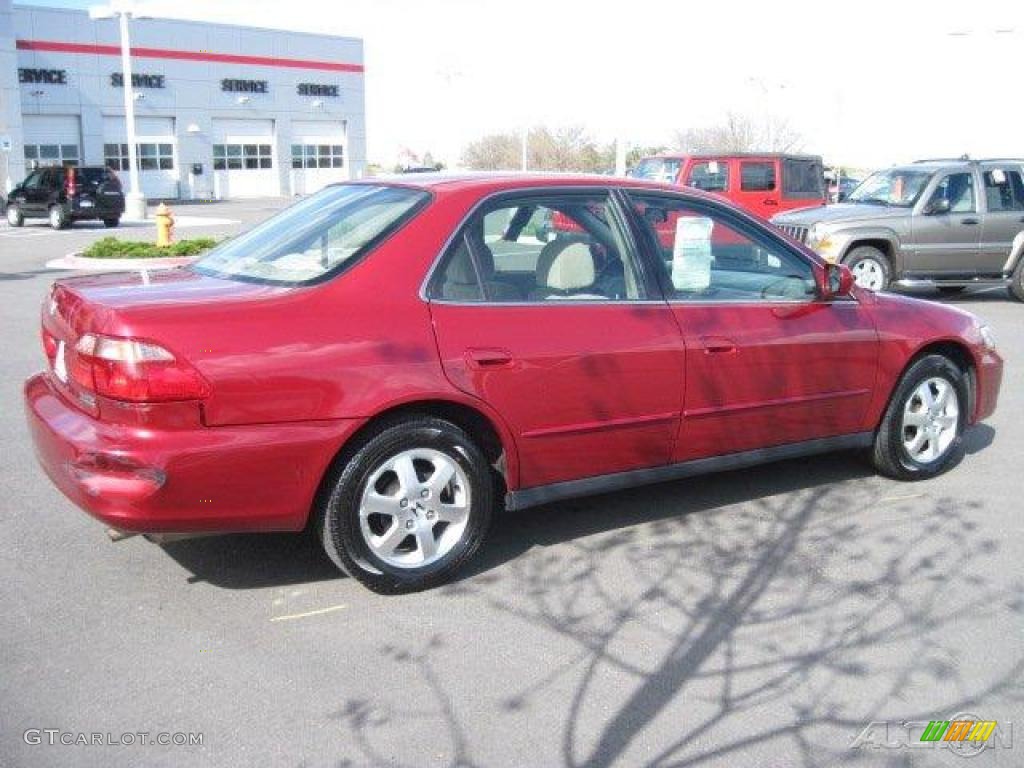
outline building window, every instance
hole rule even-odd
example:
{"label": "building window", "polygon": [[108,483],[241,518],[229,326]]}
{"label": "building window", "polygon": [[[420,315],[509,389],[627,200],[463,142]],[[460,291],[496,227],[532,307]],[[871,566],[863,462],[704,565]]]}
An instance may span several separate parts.
{"label": "building window", "polygon": [[267,144],[214,144],[213,149],[213,164],[214,170],[245,170],[268,169],[273,168],[272,153],[272,146]]}
{"label": "building window", "polygon": [[342,145],[315,144],[293,144],[291,148],[292,162],[292,169],[313,168],[342,168],[344,164],[344,149]]}
{"label": "building window", "polygon": [[[137,148],[139,170],[174,170],[173,145],[162,143],[138,143]],[[127,143],[116,144],[110,143],[104,145],[104,161],[107,167],[115,171],[128,171],[130,167]]]}
{"label": "building window", "polygon": [[78,145],[62,144],[24,144],[24,151],[26,164],[30,169],[46,166],[56,166],[77,165],[79,161],[79,150]]}

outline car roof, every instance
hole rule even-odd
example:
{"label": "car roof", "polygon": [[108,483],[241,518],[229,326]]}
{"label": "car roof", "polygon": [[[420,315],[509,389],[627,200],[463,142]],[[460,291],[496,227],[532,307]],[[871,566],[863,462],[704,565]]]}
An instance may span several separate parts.
{"label": "car roof", "polygon": [[490,192],[545,187],[564,187],[569,186],[611,188],[649,189],[655,191],[667,191],[721,201],[721,197],[705,193],[699,190],[666,183],[629,177],[621,177],[598,174],[495,171],[491,172],[479,172],[403,174],[385,175],[367,178],[351,183],[362,184],[383,184],[429,190],[444,193],[466,191]]}
{"label": "car roof", "polygon": [[819,161],[823,160],[820,155],[778,152],[666,152],[646,156],[640,159],[676,159],[680,160],[689,158],[698,159],[716,159],[729,158],[752,159],[773,159],[777,158]]}

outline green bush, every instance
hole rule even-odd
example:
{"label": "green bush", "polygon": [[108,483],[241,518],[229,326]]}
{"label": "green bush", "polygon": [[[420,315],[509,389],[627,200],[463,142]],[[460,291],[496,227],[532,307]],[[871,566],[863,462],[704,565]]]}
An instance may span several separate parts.
{"label": "green bush", "polygon": [[96,241],[84,250],[82,256],[89,258],[123,259],[164,258],[196,256],[214,247],[218,242],[212,238],[198,238],[178,241],[165,248],[160,248],[151,242],[120,240],[114,237],[106,237]]}

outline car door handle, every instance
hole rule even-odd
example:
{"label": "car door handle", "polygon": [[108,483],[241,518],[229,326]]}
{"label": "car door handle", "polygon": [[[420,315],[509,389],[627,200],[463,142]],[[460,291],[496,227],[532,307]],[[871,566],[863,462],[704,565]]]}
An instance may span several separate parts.
{"label": "car door handle", "polygon": [[724,354],[736,352],[736,345],[733,340],[723,337],[701,337],[700,342],[706,354]]}
{"label": "car door handle", "polygon": [[965,225],[969,226],[972,225],[976,225],[979,223],[978,219],[972,218],[966,218],[961,221],[961,225]]}
{"label": "car door handle", "polygon": [[465,356],[467,362],[471,368],[482,369],[491,369],[511,366],[513,359],[512,355],[508,350],[497,348],[473,348],[466,351]]}

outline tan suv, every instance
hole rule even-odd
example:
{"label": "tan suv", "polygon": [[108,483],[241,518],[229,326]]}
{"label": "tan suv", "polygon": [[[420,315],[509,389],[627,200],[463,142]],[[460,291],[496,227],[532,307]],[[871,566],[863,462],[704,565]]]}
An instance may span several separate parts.
{"label": "tan suv", "polygon": [[877,172],[860,184],[843,203],[782,213],[772,218],[772,223],[830,261],[848,264],[860,286],[881,291],[891,286],[932,285],[945,292],[955,292],[972,285],[1007,285],[1015,298],[1024,302],[1024,169],[1024,159],[961,160],[926,160]]}

